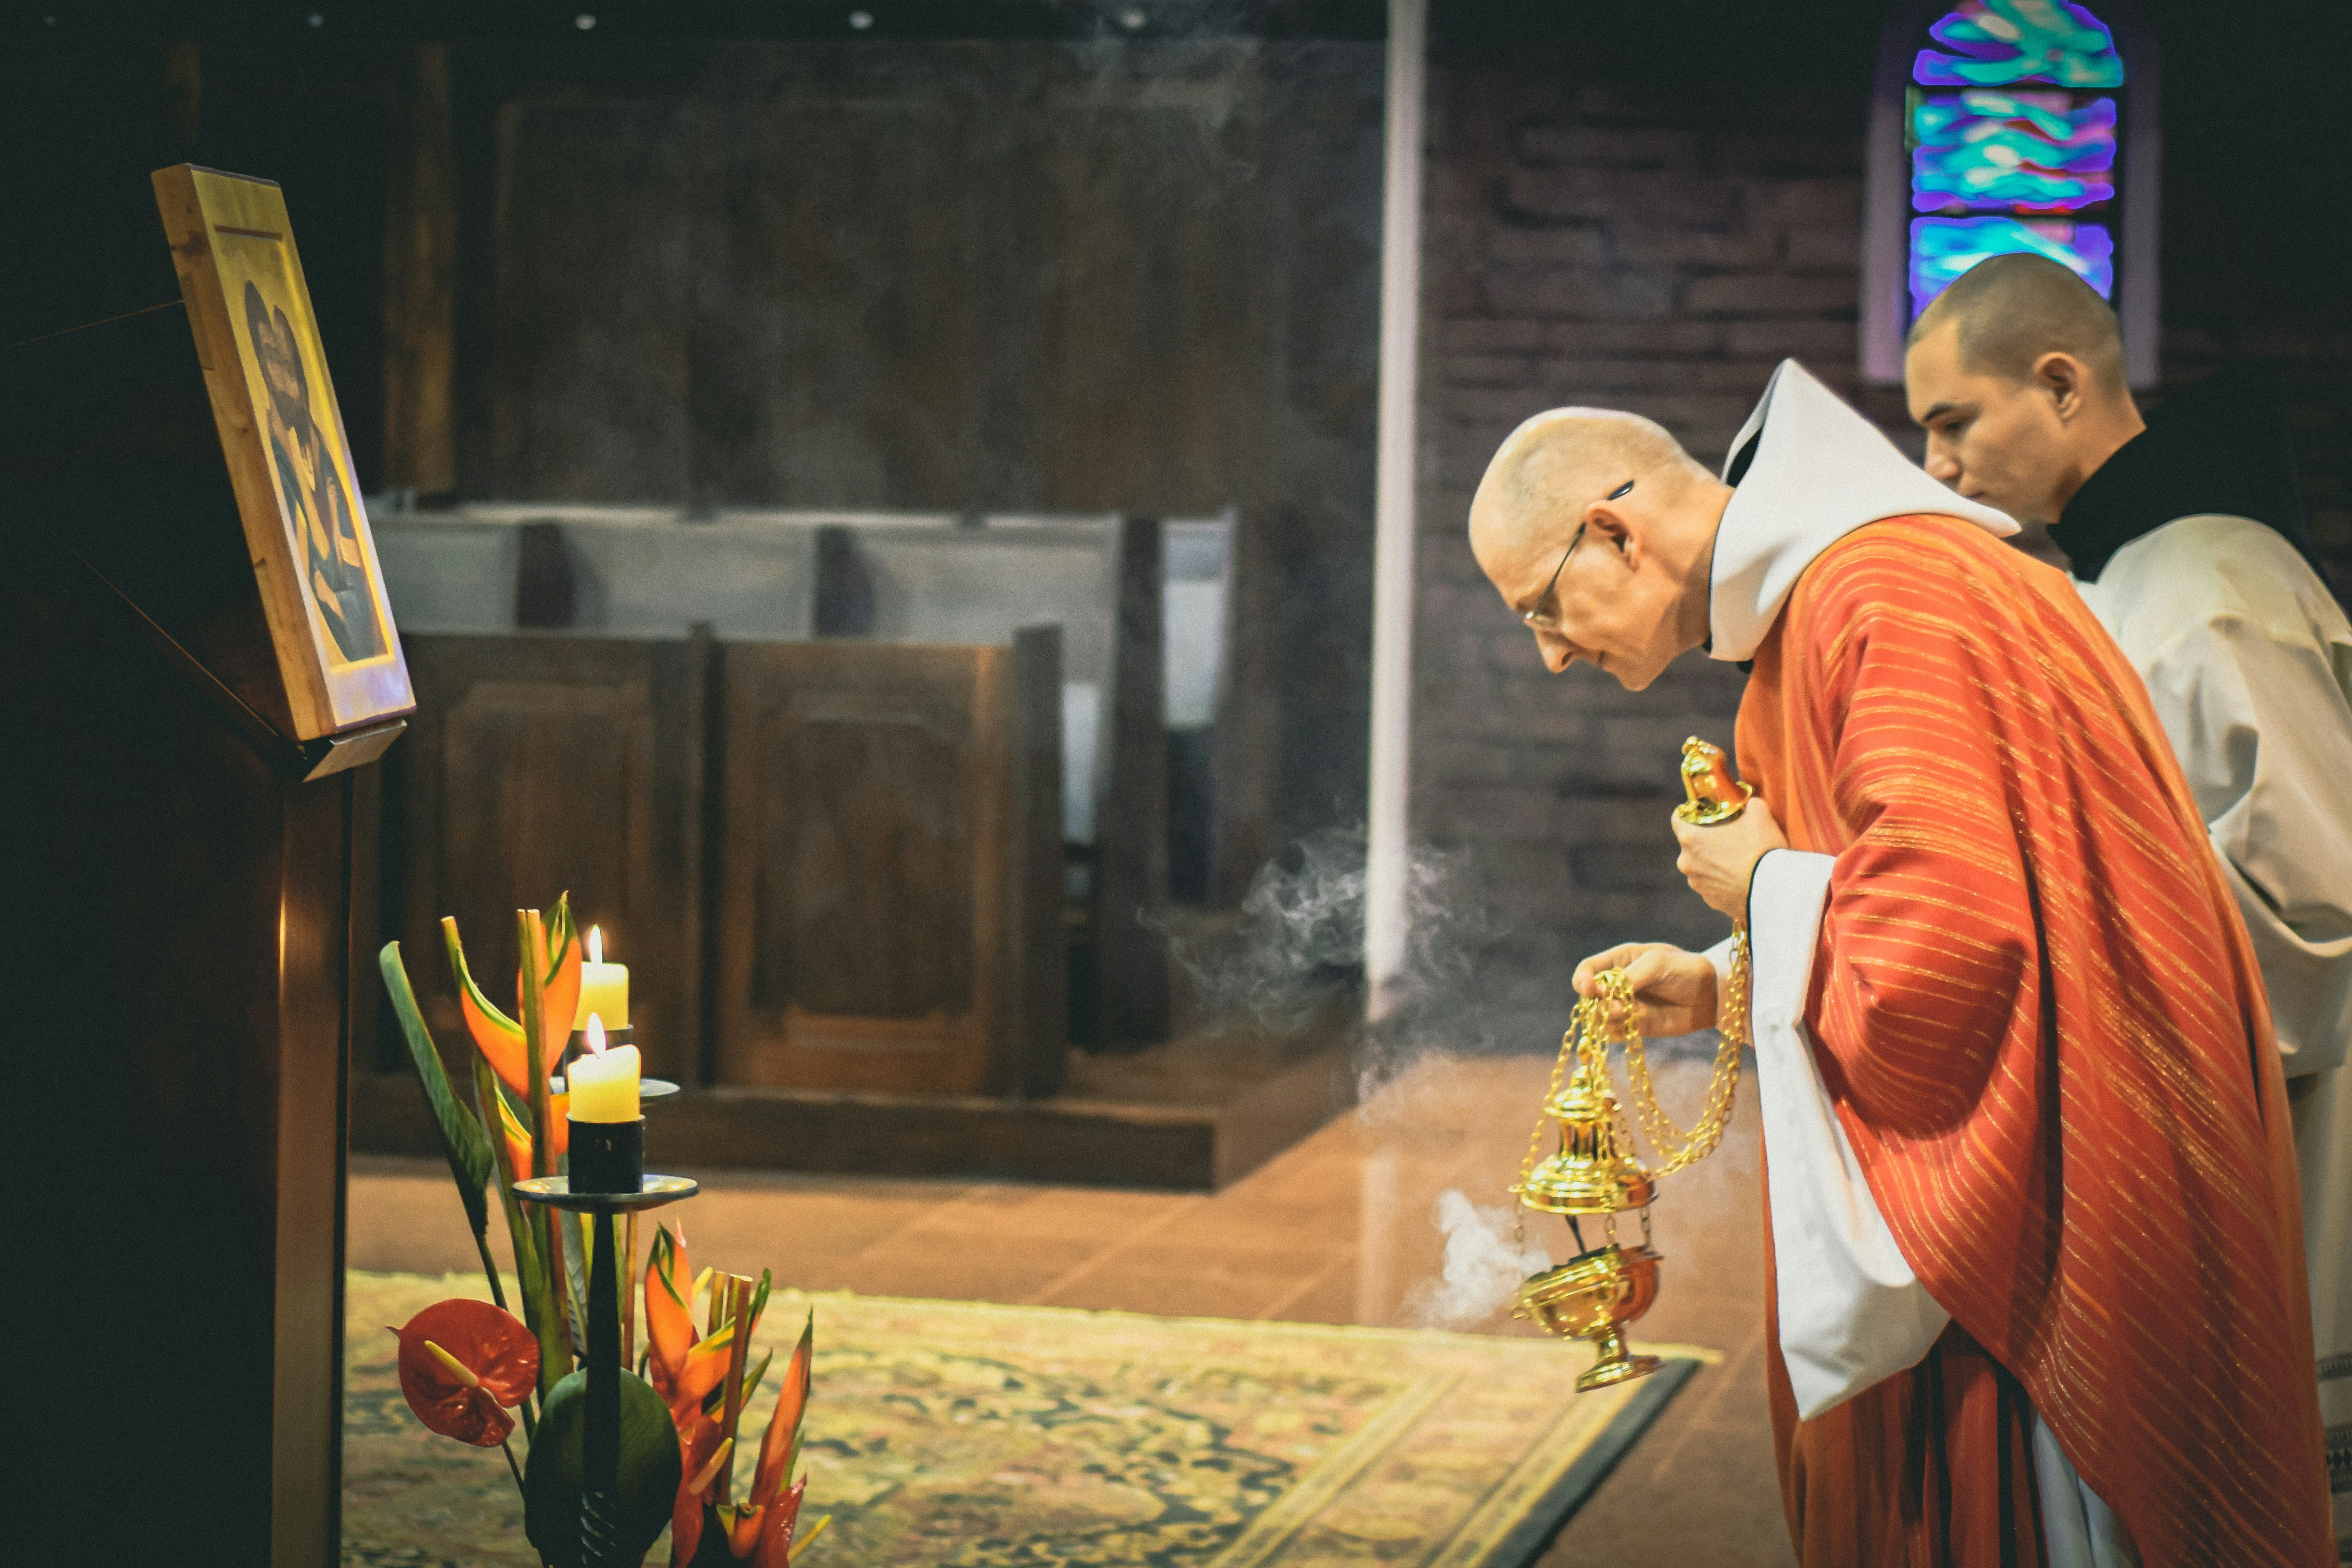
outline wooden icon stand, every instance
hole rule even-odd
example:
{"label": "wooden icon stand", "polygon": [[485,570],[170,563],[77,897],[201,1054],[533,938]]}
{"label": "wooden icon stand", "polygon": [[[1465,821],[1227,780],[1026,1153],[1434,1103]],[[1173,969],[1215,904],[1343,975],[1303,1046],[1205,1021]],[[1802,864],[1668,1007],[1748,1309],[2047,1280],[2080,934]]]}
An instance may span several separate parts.
{"label": "wooden icon stand", "polygon": [[356,910],[352,779],[401,732],[406,678],[337,714],[289,685],[289,661],[309,656],[264,604],[265,542],[223,455],[226,408],[185,302],[173,302],[0,351],[0,809],[10,881],[11,1163],[40,1176],[42,1203],[19,1217],[8,1300],[9,1405],[27,1425],[10,1468],[11,1543],[24,1562],[205,1562],[325,1568],[339,1557],[346,1043],[354,1009],[376,1006],[374,992],[352,985]]}

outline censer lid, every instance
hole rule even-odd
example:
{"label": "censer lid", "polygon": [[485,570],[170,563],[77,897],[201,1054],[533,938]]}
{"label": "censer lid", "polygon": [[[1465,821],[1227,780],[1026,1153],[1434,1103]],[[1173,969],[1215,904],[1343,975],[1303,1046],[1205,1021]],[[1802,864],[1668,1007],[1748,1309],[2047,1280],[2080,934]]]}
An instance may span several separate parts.
{"label": "censer lid", "polygon": [[1654,1196],[1654,1184],[1640,1166],[1623,1158],[1604,1162],[1579,1159],[1565,1151],[1544,1161],[1513,1190],[1528,1208],[1548,1214],[1611,1214],[1648,1205]]}
{"label": "censer lid", "polygon": [[1621,1122],[1615,1100],[1596,1074],[1580,1069],[1563,1089],[1546,1102],[1545,1114],[1559,1122],[1560,1147],[1557,1152],[1538,1164],[1513,1190],[1530,1209],[1555,1214],[1608,1214],[1649,1205],[1655,1192],[1650,1175],[1620,1140]]}

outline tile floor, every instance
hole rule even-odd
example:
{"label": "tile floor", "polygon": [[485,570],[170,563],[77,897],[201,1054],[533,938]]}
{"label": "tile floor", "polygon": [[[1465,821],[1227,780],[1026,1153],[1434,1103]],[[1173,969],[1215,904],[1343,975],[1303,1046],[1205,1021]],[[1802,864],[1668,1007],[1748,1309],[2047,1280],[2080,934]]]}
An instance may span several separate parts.
{"label": "tile floor", "polygon": [[[766,1266],[799,1288],[1240,1318],[1390,1324],[1424,1322],[1440,1287],[1445,1244],[1433,1215],[1439,1194],[1458,1189],[1481,1206],[1499,1205],[1523,1156],[1549,1067],[1542,1059],[1426,1064],[1240,1182],[1212,1196],[1029,1185],[703,1172],[704,1195],[677,1212],[698,1263],[752,1273]],[[1701,1371],[1563,1532],[1544,1568],[1598,1562],[1612,1568],[1772,1568],[1794,1563],[1781,1522],[1764,1400],[1758,1143],[1752,1093],[1743,1093],[1739,1116],[1715,1156],[1662,1184],[1654,1242],[1667,1260],[1661,1298],[1637,1335],[1711,1345],[1726,1359]],[[350,1197],[350,1260],[355,1268],[429,1271],[478,1267],[457,1202],[437,1165],[355,1157]],[[1707,1071],[1705,1062],[1660,1063],[1661,1092],[1670,1109],[1694,1108]],[[1498,1334],[1535,1331],[1498,1312],[1447,1326]]]}

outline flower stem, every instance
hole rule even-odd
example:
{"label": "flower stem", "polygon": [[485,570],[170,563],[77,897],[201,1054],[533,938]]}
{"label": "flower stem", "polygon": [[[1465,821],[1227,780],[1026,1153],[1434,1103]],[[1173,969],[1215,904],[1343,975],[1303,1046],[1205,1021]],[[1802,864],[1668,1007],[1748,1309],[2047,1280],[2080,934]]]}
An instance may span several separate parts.
{"label": "flower stem", "polygon": [[478,1228],[473,1234],[495,1304],[503,1310],[508,1309],[499,1271],[488,1247],[485,1229]]}

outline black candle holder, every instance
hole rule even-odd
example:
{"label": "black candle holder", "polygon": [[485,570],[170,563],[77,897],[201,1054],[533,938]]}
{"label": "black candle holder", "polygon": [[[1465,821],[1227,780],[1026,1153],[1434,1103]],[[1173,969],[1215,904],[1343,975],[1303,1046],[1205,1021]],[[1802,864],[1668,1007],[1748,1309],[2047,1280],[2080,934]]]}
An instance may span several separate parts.
{"label": "black candle holder", "polygon": [[625,1194],[639,1192],[644,1177],[644,1121],[643,1117],[618,1122],[569,1121],[569,1185],[582,1194]]}
{"label": "black candle holder", "polygon": [[[572,1191],[571,1177],[561,1175],[517,1181],[513,1187],[518,1199],[593,1215],[594,1240],[589,1279],[581,1516],[582,1568],[625,1568],[619,1540],[620,1314],[614,1218],[618,1214],[660,1206],[696,1195],[699,1184],[693,1179],[671,1175],[640,1175],[634,1190],[613,1192]],[[615,1124],[574,1123],[571,1156],[577,1169],[583,1130],[602,1126],[628,1126],[641,1130],[642,1122]]]}

